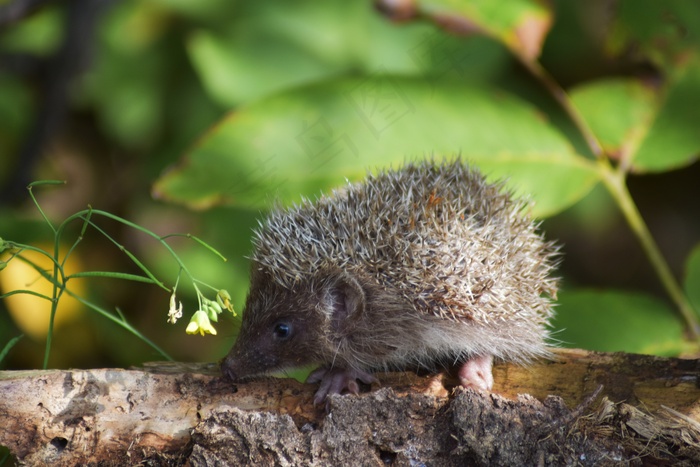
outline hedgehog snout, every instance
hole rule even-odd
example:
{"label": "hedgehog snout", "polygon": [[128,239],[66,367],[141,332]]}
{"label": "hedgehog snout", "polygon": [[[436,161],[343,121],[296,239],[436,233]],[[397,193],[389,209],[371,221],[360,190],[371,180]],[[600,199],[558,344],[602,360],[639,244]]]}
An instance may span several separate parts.
{"label": "hedgehog snout", "polygon": [[239,377],[234,367],[234,362],[229,355],[221,362],[221,371],[225,379],[235,382],[239,380]]}

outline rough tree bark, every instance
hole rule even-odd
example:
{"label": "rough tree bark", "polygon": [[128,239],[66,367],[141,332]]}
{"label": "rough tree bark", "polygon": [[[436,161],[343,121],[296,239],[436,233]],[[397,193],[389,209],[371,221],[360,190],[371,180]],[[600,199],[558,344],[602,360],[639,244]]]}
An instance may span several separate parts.
{"label": "rough tree bark", "polygon": [[270,379],[234,385],[221,379],[216,365],[154,364],[131,370],[110,369],[0,372],[0,444],[8,446],[20,465],[137,465],[389,465],[700,465],[700,391],[698,384],[700,361],[562,350],[557,361],[544,361],[526,368],[505,364],[495,366],[495,390],[491,395],[454,387],[450,379],[403,373],[380,375],[381,385],[359,395],[333,396],[325,409],[311,406],[314,387],[284,379]]}

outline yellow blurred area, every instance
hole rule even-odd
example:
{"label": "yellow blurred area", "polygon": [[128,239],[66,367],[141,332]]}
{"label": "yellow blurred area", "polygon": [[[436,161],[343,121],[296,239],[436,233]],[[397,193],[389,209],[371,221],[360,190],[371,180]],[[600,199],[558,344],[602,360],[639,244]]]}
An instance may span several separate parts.
{"label": "yellow blurred area", "polygon": [[[38,252],[25,250],[17,256],[10,260],[11,255],[5,254],[1,259],[9,262],[6,268],[0,271],[0,289],[3,294],[18,290],[29,290],[46,296],[51,297],[53,292],[53,284],[41,275],[33,266],[22,260],[24,258],[50,274],[53,274],[53,263],[49,257]],[[11,317],[16,324],[27,336],[36,341],[42,341],[46,338],[49,326],[51,307],[51,301],[34,295],[19,293],[5,298],[5,303]],[[54,321],[54,331],[81,316],[85,311],[85,306],[64,292],[59,301]],[[65,263],[63,269],[66,276],[84,270],[79,256],[74,252]],[[86,287],[85,278],[70,279],[67,284],[67,288],[74,293],[81,296],[85,295]],[[49,252],[53,250],[53,245],[40,243],[37,247]]]}

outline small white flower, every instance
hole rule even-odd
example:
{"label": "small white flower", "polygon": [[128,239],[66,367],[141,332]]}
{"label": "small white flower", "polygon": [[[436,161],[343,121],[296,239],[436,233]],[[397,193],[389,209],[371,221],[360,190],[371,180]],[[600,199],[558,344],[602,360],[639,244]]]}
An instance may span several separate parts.
{"label": "small white flower", "polygon": [[183,306],[181,301],[179,302],[179,306],[176,306],[176,296],[174,290],[170,298],[170,307],[168,313],[168,323],[175,324],[179,318],[181,318],[183,314]]}

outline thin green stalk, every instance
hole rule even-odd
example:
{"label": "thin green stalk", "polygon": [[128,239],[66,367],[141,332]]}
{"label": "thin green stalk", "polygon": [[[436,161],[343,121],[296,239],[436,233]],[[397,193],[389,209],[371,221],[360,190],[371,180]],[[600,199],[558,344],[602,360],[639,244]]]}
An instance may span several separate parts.
{"label": "thin green stalk", "polygon": [[92,209],[91,206],[89,209],[78,212],[66,218],[57,230],[57,237],[60,237],[67,224],[78,218],[82,219],[105,236],[123,251],[150,277],[160,286],[168,290],[161,282],[154,278],[148,269],[144,266],[129,252],[121,245],[113,239],[103,230],[91,221],[82,216],[99,215],[116,221],[120,223],[143,233],[157,240],[170,254],[178,264],[183,272],[192,280],[195,280],[189,270],[170,246],[165,240],[172,236],[185,236],[194,240],[208,249],[220,257],[225,261],[225,257],[200,239],[189,234],[173,234],[161,237],[153,232],[125,219],[105,211]]}
{"label": "thin green stalk", "polygon": [[209,284],[202,281],[198,279],[193,279],[193,283],[199,284],[205,287],[214,292],[218,292],[220,290],[215,287],[214,287]]}
{"label": "thin green stalk", "polygon": [[65,184],[65,181],[53,180],[43,180],[45,181],[31,182],[27,187],[29,194],[34,204],[46,222],[49,227],[55,235],[56,230],[51,222],[40,206],[33,192],[33,186],[50,185],[54,185]]}
{"label": "thin green stalk", "polygon": [[157,285],[157,283],[148,277],[125,273],[110,271],[85,271],[79,272],[66,276],[66,280],[74,278],[95,277],[127,280]]}
{"label": "thin green stalk", "polygon": [[25,289],[17,289],[12,291],[11,291],[4,294],[0,295],[0,299],[3,299],[10,296],[17,294],[31,295],[50,301],[52,300],[51,297],[41,294],[37,292]]}
{"label": "thin green stalk", "polygon": [[[153,282],[155,284],[167,291],[171,290],[166,286],[154,276],[146,266],[134,255],[122,245],[118,242],[105,231],[95,224],[85,218],[82,218],[90,225],[101,234],[115,245],[137,265]],[[89,213],[94,213],[95,211],[90,210]],[[61,232],[61,229],[58,230]]]}
{"label": "thin green stalk", "polygon": [[90,206],[88,212],[84,219],[83,225],[81,231],[79,235],[73,244],[69,249],[65,255],[63,260],[61,266],[65,265],[69,257],[83,239],[90,221],[91,215],[91,208]]}
{"label": "thin green stalk", "polygon": [[626,185],[623,172],[615,170],[605,158],[599,164],[604,183],[620,207],[631,229],[637,237],[667,292],[685,320],[694,339],[700,339],[700,326],[692,307],[674,277],[668,264],[665,260],[646,225],[631,196]]}
{"label": "thin green stalk", "polygon": [[[9,352],[23,337],[23,335],[19,335],[11,339],[3,348],[0,352],[0,363],[3,361]],[[1,462],[0,465],[2,465]]]}
{"label": "thin green stalk", "polygon": [[195,290],[197,296],[198,304],[198,309],[201,310],[203,309],[202,299],[202,295],[203,296],[196,283],[195,284],[194,280],[192,284]]}
{"label": "thin green stalk", "polygon": [[184,234],[174,233],[176,234],[171,234],[160,237],[160,239],[164,240],[171,237],[184,237],[193,240],[211,252],[216,255],[225,262],[228,260],[221,253],[199,238],[193,235],[189,234]]}
{"label": "thin green stalk", "polygon": [[[21,255],[17,255],[18,260],[22,261],[30,266],[42,277],[52,284],[60,287],[61,283],[56,280],[54,276],[51,275],[43,269],[41,268],[34,262]],[[52,299],[42,294],[32,293],[32,294],[47,298],[48,300]],[[11,295],[14,291],[6,294],[2,295],[2,297]],[[25,293],[31,293],[31,291],[26,291]]]}
{"label": "thin green stalk", "polygon": [[[170,254],[189,278],[193,279],[192,275],[187,268],[167,242],[162,238],[153,232],[129,221],[105,211],[97,210],[91,210],[91,213],[99,215],[114,220],[145,234],[157,240]],[[149,270],[144,267],[132,254],[125,249],[101,229],[92,222],[90,224],[123,250],[150,278],[152,275]],[[153,277],[152,278],[162,287],[169,291],[171,291]]]}
{"label": "thin green stalk", "polygon": [[62,268],[57,261],[59,257],[59,238],[56,234],[54,241],[54,258],[53,277],[58,279],[60,270],[63,286],[60,289],[55,279],[53,282],[51,308],[50,317],[44,356],[43,368],[47,370],[52,341],[55,317],[57,310],[58,302],[63,292],[65,285],[65,279]]}
{"label": "thin green stalk", "polygon": [[534,60],[530,60],[515,53],[521,64],[549,91],[550,95],[554,98],[571,120],[583,137],[592,153],[598,159],[603,159],[605,156],[602,146],[586,121],[572,103],[567,93],[539,62]]}
{"label": "thin green stalk", "polygon": [[63,269],[63,265],[58,263],[58,260],[60,252],[60,242],[59,237],[57,234],[54,239],[54,264],[53,277],[58,279],[60,271],[60,284],[57,280],[52,281],[53,285],[51,309],[49,325],[43,365],[44,369],[48,368],[48,364],[53,335],[55,318],[57,311],[59,301],[65,290],[66,282],[65,273]]}
{"label": "thin green stalk", "polygon": [[[21,244],[13,242],[8,242],[11,246],[12,249],[16,249],[21,250],[13,254],[13,259],[15,255],[16,256],[21,255],[21,252],[25,250],[29,251],[33,251],[38,253],[44,256],[50,260],[54,265],[58,264],[55,258],[48,253],[44,250],[30,245]],[[42,272],[40,268],[30,261],[23,257],[19,256],[20,259],[28,263],[34,267],[37,271]],[[50,277],[47,273],[45,277]]]}

